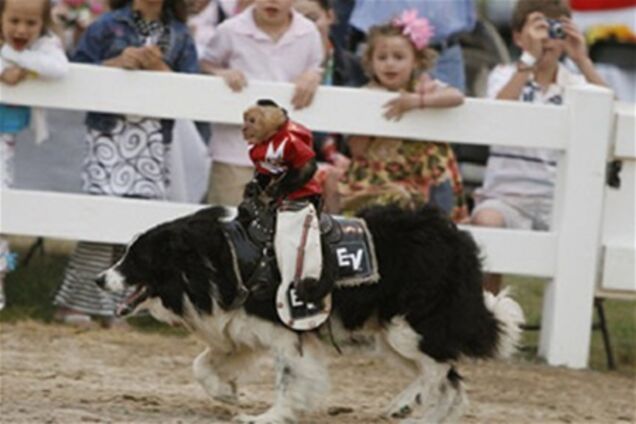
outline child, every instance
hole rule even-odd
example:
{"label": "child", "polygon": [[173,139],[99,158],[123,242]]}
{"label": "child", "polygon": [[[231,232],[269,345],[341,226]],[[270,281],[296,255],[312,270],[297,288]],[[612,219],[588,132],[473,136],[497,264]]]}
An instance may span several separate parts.
{"label": "child", "polygon": [[[340,209],[348,214],[373,204],[396,203],[404,207],[415,207],[430,203],[445,211],[456,221],[464,219],[467,215],[461,179],[453,151],[447,143],[442,143],[361,136],[355,136],[348,140],[352,161],[351,166],[338,184],[339,204],[329,210]],[[369,33],[367,49],[363,58],[363,62],[372,80],[368,87],[402,93],[385,105],[387,119],[398,119],[410,109],[457,106],[463,102],[462,92],[420,73],[432,67],[436,56],[435,52],[427,47],[432,31],[427,19],[418,19],[415,11],[405,11],[401,16],[390,23],[372,28]]]}
{"label": "child", "polygon": [[317,168],[311,132],[306,128],[289,120],[286,111],[270,100],[258,100],[257,105],[248,109],[244,114],[243,136],[249,145],[249,156],[255,167],[255,176],[246,189],[246,197],[264,194],[277,209],[276,228],[274,239],[274,248],[283,283],[294,281],[300,298],[304,298],[308,288],[314,291],[320,278],[322,267],[322,257],[318,219],[320,204],[321,188],[314,178]]}
{"label": "child", "polygon": [[[291,8],[294,0],[255,0],[254,4],[238,15],[225,21],[220,25],[202,57],[202,68],[206,72],[222,77],[233,91],[239,91],[246,86],[248,80],[255,80],[275,82],[294,82],[296,87],[291,101],[295,108],[302,108],[310,103],[321,80],[322,73],[320,68],[324,55],[319,33],[313,23]],[[239,127],[234,125],[214,125],[210,151],[213,163],[208,193],[208,203],[236,206],[240,203],[245,185],[252,178],[253,168]]]}
{"label": "child", "polygon": [[[188,17],[184,0],[110,0],[110,11],[89,26],[81,38],[73,58],[77,62],[135,70],[194,73],[198,71],[198,61],[194,44],[185,22]],[[90,112],[87,116],[86,155],[82,171],[83,189],[89,194],[164,200],[169,180],[166,156],[171,142],[173,122],[165,119],[125,116]],[[101,316],[107,324],[112,323],[117,299],[98,289],[94,283],[95,275],[114,263],[119,253],[114,245],[80,242],[70,259],[62,285],[53,302],[59,307],[57,318],[70,323],[90,323],[90,315]]]}
{"label": "child", "polygon": [[[520,0],[515,7],[512,20],[513,40],[523,53],[517,63],[497,66],[488,78],[488,96],[492,98],[521,101],[540,104],[561,104],[567,86],[589,83],[600,85],[604,83],[587,54],[584,38],[571,21],[569,8],[560,0]],[[474,225],[523,229],[548,230],[550,222],[558,157],[558,152],[544,149],[494,146],[491,150],[482,187],[475,193],[476,203],[471,220]],[[499,291],[501,275],[488,275],[484,284],[486,289],[495,293]],[[575,63],[583,75],[572,73],[559,60],[564,54]]]}
{"label": "child", "polygon": [[65,49],[70,52],[74,49],[77,42],[90,23],[91,23],[100,15],[105,12],[106,6],[106,0],[53,0],[54,6],[52,11],[52,15],[57,27],[63,29],[62,37],[64,41]]}
{"label": "child", "polygon": [[[50,32],[50,16],[51,6],[49,0],[0,0],[0,90],[3,84],[16,85],[29,77],[62,78],[68,71],[68,61],[59,42]],[[16,134],[26,128],[31,120],[31,111],[29,107],[0,104],[0,187],[10,187],[13,182],[13,160]],[[9,252],[7,240],[0,238],[0,310],[4,307],[5,302],[3,290],[4,275],[14,263],[14,258]],[[33,121],[40,124],[36,136],[37,141],[41,141],[42,123],[36,112]]]}
{"label": "child", "polygon": [[[330,30],[336,19],[331,0],[296,0],[294,8],[315,24],[320,33],[325,54],[323,65],[324,70],[322,84],[332,86],[359,87],[365,85],[368,81],[358,57],[331,41]],[[349,166],[350,160],[345,154],[346,148],[342,134],[314,133],[314,146],[319,162],[319,167],[316,178],[323,186],[329,181],[337,181],[344,173]],[[325,198],[325,204],[334,204],[333,200]],[[332,190],[325,194],[332,194]]]}

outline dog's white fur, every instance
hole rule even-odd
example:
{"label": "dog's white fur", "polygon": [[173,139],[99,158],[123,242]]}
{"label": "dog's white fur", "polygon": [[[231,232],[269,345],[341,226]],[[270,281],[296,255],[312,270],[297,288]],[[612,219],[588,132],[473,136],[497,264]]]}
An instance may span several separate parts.
{"label": "dog's white fur", "polygon": [[[344,290],[334,292],[341,296],[339,308],[332,313],[331,327],[336,341],[344,341],[361,332],[366,340],[371,335],[384,358],[404,368],[413,379],[387,406],[385,414],[390,419],[402,419],[406,422],[437,423],[453,421],[460,417],[467,402],[461,379],[452,362],[462,356],[489,358],[494,356],[507,357],[515,351],[521,335],[520,324],[524,322],[521,307],[504,291],[496,296],[489,294],[480,295],[481,272],[474,241],[451,226],[434,210],[408,211],[388,207],[366,212],[363,218],[371,227],[374,240],[382,246],[388,264],[380,271],[387,274],[378,283],[380,288],[393,296],[379,296],[374,287],[358,287],[355,292]],[[268,317],[263,301],[256,301],[237,308],[224,307],[220,302],[231,303],[232,298],[224,299],[222,290],[235,287],[231,278],[220,274],[231,265],[231,258],[224,256],[226,246],[217,220],[227,216],[216,207],[151,229],[130,245],[124,258],[100,276],[97,283],[114,292],[135,288],[136,292],[126,299],[122,312],[133,313],[146,309],[159,321],[182,324],[208,346],[193,362],[193,375],[209,396],[223,402],[237,402],[237,384],[262,354],[274,354],[276,376],[276,396],[272,407],[259,416],[239,416],[242,423],[266,424],[294,422],[301,411],[318,406],[329,386],[323,342],[314,332],[296,333]],[[409,243],[413,268],[406,271],[394,265],[393,248],[408,242],[413,230],[424,243]],[[429,308],[434,321],[446,324],[438,327],[417,314]],[[412,278],[429,292],[420,292],[407,283]],[[195,265],[185,266],[194,253],[201,256]],[[163,262],[166,247],[173,261]],[[404,297],[413,295],[413,302],[403,302]],[[447,252],[455,252],[458,257],[449,257]],[[439,260],[444,264],[440,269],[435,266]],[[155,246],[162,246],[161,252],[153,250]],[[344,328],[357,330],[352,334]],[[426,272],[429,278],[420,278]]]}
{"label": "dog's white fur", "polygon": [[124,277],[118,272],[114,271],[114,268],[120,264],[121,260],[113,266],[113,268],[109,269],[104,272],[105,280],[105,290],[115,293],[119,293],[124,292],[125,288],[124,283]]}
{"label": "dog's white fur", "polygon": [[[316,407],[329,386],[325,355],[321,341],[314,333],[294,333],[285,328],[247,314],[243,309],[226,311],[216,305],[214,315],[201,316],[188,298],[184,296],[185,314],[181,317],[164,308],[159,298],[151,298],[138,305],[137,310],[147,309],[157,320],[170,323],[181,323],[207,344],[207,348],[193,361],[193,375],[208,395],[217,401],[237,403],[237,381],[255,361],[256,357],[269,351],[274,353],[276,360],[276,398],[270,409],[258,416],[241,415],[237,418],[238,422],[256,424],[293,423],[300,411]],[[377,346],[388,360],[408,370],[415,378],[404,390],[391,401],[386,411],[387,418],[408,418],[402,422],[434,423],[453,422],[461,416],[467,402],[462,384],[453,387],[447,376],[451,366],[447,363],[438,362],[418,350],[419,337],[402,317],[394,317],[389,324],[379,328],[365,328],[363,332],[374,333]],[[485,294],[484,300],[487,306],[505,326],[517,328],[524,318],[519,306],[503,292],[497,296]],[[511,331],[509,337],[502,337],[499,349],[500,356],[509,356],[517,345],[520,332]],[[123,277],[112,267],[105,273],[106,287],[112,290],[121,288]],[[333,326],[336,339],[343,339],[352,336],[336,322]]]}

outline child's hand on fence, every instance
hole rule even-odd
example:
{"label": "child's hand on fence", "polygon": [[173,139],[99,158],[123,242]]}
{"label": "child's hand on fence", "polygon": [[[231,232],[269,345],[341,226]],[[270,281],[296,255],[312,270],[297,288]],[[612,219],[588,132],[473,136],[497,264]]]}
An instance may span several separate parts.
{"label": "child's hand on fence", "polygon": [[132,70],[142,69],[143,57],[142,48],[134,47],[129,47],[124,49],[115,65],[122,68]]}
{"label": "child's hand on fence", "polygon": [[562,17],[561,20],[563,29],[565,33],[564,48],[566,53],[576,64],[583,60],[587,59],[588,55],[585,38],[571,19],[567,17]]}
{"label": "child's hand on fence", "polygon": [[19,83],[25,79],[28,75],[28,71],[26,69],[15,66],[12,66],[5,69],[0,76],[0,81],[8,85],[15,85]]}
{"label": "child's hand on fence", "polygon": [[295,82],[295,90],[291,102],[295,109],[301,109],[308,106],[312,101],[315,93],[322,80],[322,72],[315,70],[310,70],[303,73]]}
{"label": "child's hand on fence", "polygon": [[169,66],[165,63],[163,59],[163,55],[160,49],[157,45],[149,45],[141,48],[142,58],[142,65],[143,69],[147,70],[156,71],[170,71]]}
{"label": "child's hand on fence", "polygon": [[420,107],[421,105],[420,95],[415,93],[405,92],[401,92],[398,97],[395,98],[382,105],[385,110],[384,117],[389,120],[399,121],[405,112]]}
{"label": "child's hand on fence", "polygon": [[216,70],[215,74],[223,78],[227,85],[235,92],[240,92],[243,88],[247,86],[247,80],[245,76],[241,71],[232,69],[225,69],[223,70]]}

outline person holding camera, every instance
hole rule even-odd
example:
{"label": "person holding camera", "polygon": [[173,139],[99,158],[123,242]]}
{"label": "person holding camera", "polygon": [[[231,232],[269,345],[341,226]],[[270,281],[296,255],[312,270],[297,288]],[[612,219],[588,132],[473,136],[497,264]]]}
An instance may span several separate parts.
{"label": "person holding camera", "polygon": [[[587,53],[584,37],[571,20],[569,9],[562,0],[519,0],[513,13],[512,19],[513,41],[523,51],[517,63],[496,66],[489,76],[487,97],[505,100],[514,100],[540,104],[562,104],[566,87],[588,83],[606,86]],[[558,152],[553,150],[521,147],[492,146],[482,186],[475,194],[476,205],[471,216],[471,224],[479,226],[522,229],[548,230],[550,224],[557,167]],[[500,290],[502,276],[492,274],[485,277],[484,288],[494,293]],[[560,59],[564,57],[569,58],[581,73],[572,72]]]}

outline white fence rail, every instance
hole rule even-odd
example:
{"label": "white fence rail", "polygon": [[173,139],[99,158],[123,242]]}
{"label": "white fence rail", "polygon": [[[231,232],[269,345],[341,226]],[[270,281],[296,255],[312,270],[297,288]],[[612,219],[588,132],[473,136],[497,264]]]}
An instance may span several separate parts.
{"label": "white fence rail", "polygon": [[[311,108],[294,112],[289,104],[293,87],[288,84],[252,83],[240,94],[232,93],[221,80],[212,77],[127,71],[73,64],[70,77],[58,82],[31,81],[16,87],[1,87],[0,102],[56,108],[126,113],[158,117],[172,117],[238,124],[245,108],[259,98],[273,98],[291,111],[292,117],[313,129],[356,134],[370,134],[471,144],[530,146],[557,149],[562,152],[554,230],[550,232],[535,232],[469,228],[485,252],[487,270],[551,278],[545,297],[540,351],[551,364],[585,368],[588,358],[593,297],[600,269],[605,171],[612,129],[626,133],[633,116],[628,113],[615,126],[612,95],[608,90],[592,87],[573,89],[567,93],[567,104],[562,107],[528,105],[519,103],[469,99],[458,109],[415,111],[396,123],[383,120],[381,105],[391,97],[390,93],[340,88],[320,88]],[[135,234],[154,224],[192,211],[202,206],[46,192],[4,190],[0,195],[0,233],[110,242],[127,242]],[[627,243],[627,250],[636,251]]]}

